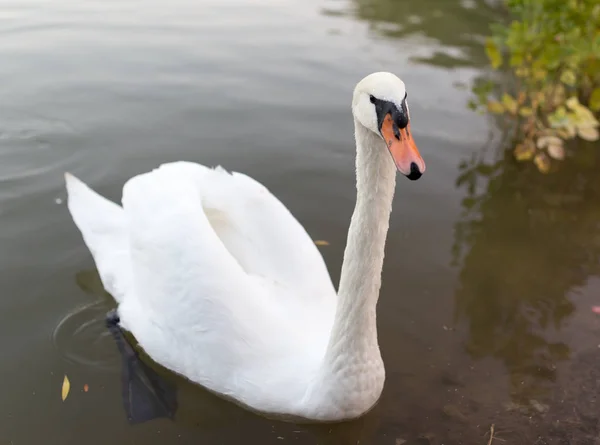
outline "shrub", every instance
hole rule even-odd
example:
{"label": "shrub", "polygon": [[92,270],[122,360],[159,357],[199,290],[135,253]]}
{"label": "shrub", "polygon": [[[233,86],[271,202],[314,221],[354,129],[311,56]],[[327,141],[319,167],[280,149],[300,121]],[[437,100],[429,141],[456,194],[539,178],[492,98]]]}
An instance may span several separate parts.
{"label": "shrub", "polygon": [[[509,82],[486,83],[475,88],[479,101],[471,103],[473,107],[483,109],[502,116],[515,125],[517,140],[514,155],[520,161],[533,160],[541,172],[549,172],[551,163],[550,158],[559,160],[565,157],[565,141],[577,137],[593,142],[599,139],[598,121],[594,113],[600,112],[600,2],[596,0],[504,0],[513,21],[507,25],[497,24],[492,27],[492,36],[487,39],[485,49],[492,67],[497,70],[508,69],[512,74]],[[494,91],[496,98],[491,98]]]}

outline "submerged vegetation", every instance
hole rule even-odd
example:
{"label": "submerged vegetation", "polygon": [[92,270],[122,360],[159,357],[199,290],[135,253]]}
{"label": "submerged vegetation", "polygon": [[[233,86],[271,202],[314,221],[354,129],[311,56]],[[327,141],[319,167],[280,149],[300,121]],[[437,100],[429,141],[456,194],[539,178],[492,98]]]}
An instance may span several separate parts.
{"label": "submerged vegetation", "polygon": [[550,172],[551,159],[562,160],[565,156],[567,141],[577,138],[589,141],[597,141],[599,137],[597,114],[600,110],[600,3],[596,0],[504,0],[512,20],[508,25],[497,24],[492,27],[492,35],[486,41],[485,47],[492,69],[510,71],[509,79],[483,82],[473,88],[478,100],[471,102],[472,108],[501,115],[515,132],[517,142],[514,149],[514,155],[519,162],[532,160],[541,172]]}

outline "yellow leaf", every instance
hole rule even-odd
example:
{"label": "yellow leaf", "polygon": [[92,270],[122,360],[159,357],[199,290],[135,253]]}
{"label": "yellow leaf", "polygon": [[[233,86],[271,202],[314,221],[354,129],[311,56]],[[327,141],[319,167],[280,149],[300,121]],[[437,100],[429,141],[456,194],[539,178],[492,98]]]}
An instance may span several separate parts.
{"label": "yellow leaf", "polygon": [[524,117],[528,117],[532,115],[533,114],[533,110],[529,107],[521,107],[519,110],[519,114]]}
{"label": "yellow leaf", "polygon": [[62,386],[62,399],[64,402],[69,393],[70,389],[70,382],[67,376],[65,374]]}
{"label": "yellow leaf", "polygon": [[577,130],[578,135],[583,139],[587,140],[588,141],[595,141],[599,139],[599,133],[597,128],[593,127],[578,127]]}
{"label": "yellow leaf", "polygon": [[519,144],[515,147],[514,154],[517,161],[525,161],[530,160],[533,156],[535,152],[535,147],[531,141],[526,141],[525,143]]}
{"label": "yellow leaf", "polygon": [[564,159],[565,153],[565,151],[561,141],[561,145],[555,144],[550,144],[547,148],[548,153],[553,159],[560,160]]}
{"label": "yellow leaf", "polygon": [[546,135],[548,136],[543,136],[537,139],[537,147],[541,149],[547,147],[545,146],[554,145],[562,145],[563,141],[559,138],[555,136],[551,135]]}
{"label": "yellow leaf", "polygon": [[580,104],[578,99],[577,96],[573,96],[568,99],[567,99],[565,103],[568,108],[572,110],[576,110]]}
{"label": "yellow leaf", "polygon": [[488,111],[495,114],[500,114],[504,112],[504,107],[500,102],[493,100],[488,100],[487,105]]}
{"label": "yellow leaf", "polygon": [[568,138],[572,138],[575,137],[577,130],[577,129],[574,125],[568,124],[564,127],[565,132],[566,131]]}
{"label": "yellow leaf", "polygon": [[594,111],[600,111],[600,87],[597,87],[597,88],[593,90],[589,100],[589,108]]}
{"label": "yellow leaf", "polygon": [[523,57],[521,53],[513,53],[510,58],[509,64],[514,67],[518,66],[517,71],[522,68],[520,65],[522,65],[523,61]]}
{"label": "yellow leaf", "polygon": [[488,38],[485,44],[485,50],[488,57],[492,66],[492,68],[497,69],[502,63],[502,56],[500,51],[497,45],[492,39]]}
{"label": "yellow leaf", "polygon": [[314,243],[319,246],[328,246],[329,244],[329,242],[324,240],[315,240]]}
{"label": "yellow leaf", "polygon": [[565,128],[560,128],[556,130],[558,136],[565,140],[568,139],[573,138],[575,135],[575,127],[571,127],[572,129],[572,133],[570,132]]}
{"label": "yellow leaf", "polygon": [[502,97],[502,103],[506,109],[508,111],[512,114],[516,114],[517,112],[517,103],[515,99],[513,97],[506,93],[504,93]]}
{"label": "yellow leaf", "polygon": [[548,173],[550,169],[550,161],[548,157],[543,153],[538,153],[534,158],[534,162],[538,169],[541,173]]}
{"label": "yellow leaf", "polygon": [[565,84],[570,86],[574,86],[576,82],[576,76],[574,72],[569,70],[565,70],[561,75],[560,80]]}
{"label": "yellow leaf", "polygon": [[515,70],[515,74],[519,77],[526,77],[529,75],[529,71],[526,67],[520,66]]}

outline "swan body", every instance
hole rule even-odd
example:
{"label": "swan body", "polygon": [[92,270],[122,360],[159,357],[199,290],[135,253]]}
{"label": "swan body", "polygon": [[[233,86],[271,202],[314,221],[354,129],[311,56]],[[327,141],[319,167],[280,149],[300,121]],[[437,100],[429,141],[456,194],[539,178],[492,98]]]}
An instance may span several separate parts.
{"label": "swan body", "polygon": [[385,373],[377,341],[376,308],[380,285],[385,239],[388,228],[397,170],[414,180],[426,169],[410,134],[404,83],[391,73],[374,73],[362,80],[355,89],[352,103],[357,151],[357,202],[350,226],[339,288],[336,293],[321,254],[302,226],[274,195],[258,182],[244,174],[187,162],[173,162],[129,179],[123,189],[121,205],[108,201],[71,174],[66,174],[69,210],[93,257],[105,288],[115,297],[121,327],[132,333],[150,358],[211,391],[261,413],[320,422],[347,420],[363,415],[376,403],[383,389]]}

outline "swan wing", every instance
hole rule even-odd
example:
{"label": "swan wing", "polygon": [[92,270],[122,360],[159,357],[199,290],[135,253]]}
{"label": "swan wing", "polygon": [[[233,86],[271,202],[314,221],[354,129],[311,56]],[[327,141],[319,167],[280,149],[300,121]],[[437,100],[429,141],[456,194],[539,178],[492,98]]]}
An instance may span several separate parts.
{"label": "swan wing", "polygon": [[[321,256],[308,235],[282,204],[261,185],[246,176],[189,163],[174,163],[130,179],[123,188],[122,207],[106,200],[73,176],[67,176],[68,201],[71,214],[94,258],[104,285],[118,301],[122,327],[132,332],[143,348],[157,362],[219,393],[235,395],[239,400],[270,399],[260,388],[268,379],[274,390],[268,393],[283,394],[290,391],[288,377],[297,373],[307,376],[324,352],[335,309],[335,294]],[[306,293],[307,289],[319,290],[315,295]]]}
{"label": "swan wing", "polygon": [[303,299],[321,300],[335,297],[335,291],[322,256],[312,240],[303,227],[283,204],[264,186],[244,173],[228,172],[219,167],[213,169],[190,162],[177,162],[162,165],[158,170],[169,177],[178,176],[186,176],[194,182],[196,193],[211,226],[223,245],[244,271],[248,274],[266,279],[291,291],[285,294],[301,295]]}

